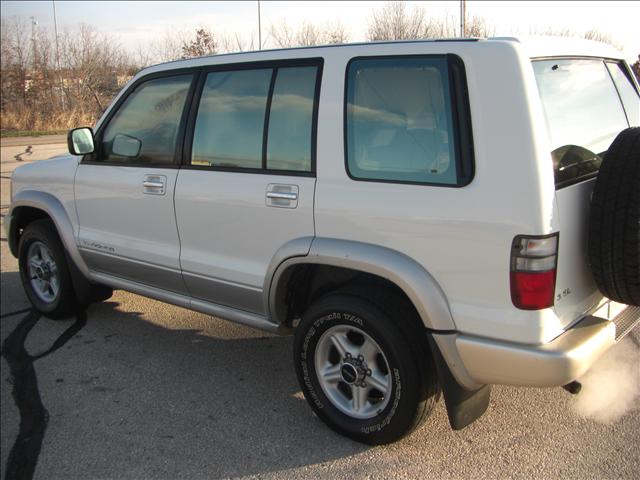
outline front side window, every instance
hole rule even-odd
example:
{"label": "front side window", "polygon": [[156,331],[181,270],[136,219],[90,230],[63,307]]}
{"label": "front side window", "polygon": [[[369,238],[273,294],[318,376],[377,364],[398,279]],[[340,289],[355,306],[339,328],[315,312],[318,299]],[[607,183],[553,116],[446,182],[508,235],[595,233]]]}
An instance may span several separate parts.
{"label": "front side window", "polygon": [[614,84],[605,64],[602,60],[585,59],[556,59],[532,62],[550,136],[556,188],[559,188],[596,174],[602,161],[602,157],[618,133],[628,127],[627,119]]}
{"label": "front side window", "polygon": [[425,56],[421,57],[371,58],[353,60],[348,67],[346,118],[347,153],[347,165],[350,175],[356,179],[454,185],[458,183],[454,128],[454,120],[448,63],[444,56]]}
{"label": "front side window", "polygon": [[111,163],[134,164],[172,164],[175,157],[177,138],[189,88],[192,80],[192,74],[172,77],[160,78],[147,81],[139,85],[127,98],[109,122],[102,136],[100,161]]}

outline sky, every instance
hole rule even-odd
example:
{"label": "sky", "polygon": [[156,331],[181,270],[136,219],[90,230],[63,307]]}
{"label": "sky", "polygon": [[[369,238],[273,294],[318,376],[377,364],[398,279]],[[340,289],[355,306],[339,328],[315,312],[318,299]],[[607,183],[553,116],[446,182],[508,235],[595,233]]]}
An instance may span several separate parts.
{"label": "sky", "polygon": [[[55,6],[58,29],[74,29],[81,23],[90,24],[98,30],[114,36],[125,49],[134,52],[174,29],[189,33],[202,25],[215,32],[232,36],[236,34],[247,42],[253,36],[257,47],[258,40],[258,1],[221,1],[207,2],[177,1],[136,2],[116,1],[1,1],[0,6],[2,18],[20,16],[26,18],[33,16],[38,23],[37,28],[53,28],[53,6]],[[632,1],[466,1],[468,18],[476,15],[486,17],[487,21],[496,27],[496,36],[510,36],[548,29],[567,29],[582,32],[595,28],[612,35],[613,39],[621,46],[628,61],[636,61],[640,52],[640,29],[637,22],[640,17],[640,2]],[[349,31],[350,41],[365,41],[367,22],[373,10],[382,6],[382,2],[362,1],[263,1],[260,5],[263,45],[274,47],[268,36],[269,25],[284,21],[293,28],[304,21],[321,25],[338,21]],[[449,16],[459,25],[460,1],[413,1],[406,4],[423,6],[429,14],[436,16]]]}

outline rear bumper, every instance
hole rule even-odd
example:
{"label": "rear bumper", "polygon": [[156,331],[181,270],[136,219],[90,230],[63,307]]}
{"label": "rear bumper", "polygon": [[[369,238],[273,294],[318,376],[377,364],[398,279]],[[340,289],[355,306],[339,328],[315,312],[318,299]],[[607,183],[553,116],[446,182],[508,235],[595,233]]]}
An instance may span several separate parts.
{"label": "rear bumper", "polygon": [[[470,389],[482,384],[500,384],[545,387],[564,385],[583,375],[599,357],[640,323],[640,307],[629,306],[611,320],[595,316],[587,316],[551,342],[540,345],[526,345],[496,341],[458,334],[435,339],[442,352],[444,348],[449,351],[443,354],[458,382]],[[443,337],[445,335],[434,335],[434,337]]]}

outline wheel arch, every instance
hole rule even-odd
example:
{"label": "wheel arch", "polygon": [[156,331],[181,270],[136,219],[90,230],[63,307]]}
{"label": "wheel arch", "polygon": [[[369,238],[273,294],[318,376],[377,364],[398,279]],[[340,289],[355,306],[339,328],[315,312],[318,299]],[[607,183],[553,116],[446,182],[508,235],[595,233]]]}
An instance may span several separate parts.
{"label": "wheel arch", "polygon": [[11,252],[14,256],[18,257],[18,249],[21,232],[30,222],[42,218],[49,218],[53,223],[66,252],[75,265],[85,277],[89,278],[89,270],[80,254],[76,243],[73,225],[62,203],[54,196],[45,192],[30,190],[22,190],[14,197],[8,217],[10,221],[7,231],[7,238]]}
{"label": "wheel arch", "polygon": [[288,256],[276,254],[269,269],[270,273],[265,281],[265,305],[273,322],[282,325],[286,324],[287,297],[285,293],[293,274],[306,266],[325,266],[334,267],[358,273],[368,274],[382,279],[397,287],[410,301],[426,328],[436,330],[455,331],[455,326],[445,294],[437,282],[427,270],[405,254],[385,247],[348,240],[321,238],[299,239],[297,251],[290,243],[285,245]]}

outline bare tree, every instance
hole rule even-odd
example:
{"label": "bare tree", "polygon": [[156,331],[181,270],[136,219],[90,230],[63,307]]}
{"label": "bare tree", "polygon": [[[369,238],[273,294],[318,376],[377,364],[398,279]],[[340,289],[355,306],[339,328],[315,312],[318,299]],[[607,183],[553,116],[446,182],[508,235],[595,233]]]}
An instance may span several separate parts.
{"label": "bare tree", "polygon": [[371,41],[398,40],[430,38],[434,38],[437,29],[434,26],[432,21],[427,18],[426,10],[422,7],[415,6],[410,10],[405,3],[398,1],[384,3],[382,7],[373,11],[368,23],[367,39]]}
{"label": "bare tree", "polygon": [[318,45],[322,43],[322,35],[318,27],[313,24],[306,21],[303,21],[300,26],[296,33],[295,38],[295,44],[298,46],[313,46]]}
{"label": "bare tree", "polygon": [[28,33],[26,20],[17,17],[13,17],[9,19],[2,18],[1,27],[1,46],[0,63],[2,70],[2,106],[9,102],[14,102],[19,99],[22,103],[27,99],[25,87],[27,78],[27,72],[31,59],[31,45]]}
{"label": "bare tree", "polygon": [[147,46],[142,45],[138,45],[137,49],[133,53],[133,57],[132,62],[133,66],[137,69],[141,69],[150,65],[154,64],[156,59],[152,50]]}
{"label": "bare tree", "polygon": [[149,49],[152,54],[153,62],[164,62],[176,60],[182,58],[182,48],[185,43],[187,43],[188,34],[185,30],[175,29],[171,29],[164,32],[163,36],[153,41]]}
{"label": "bare tree", "polygon": [[295,46],[295,34],[284,19],[276,24],[272,23],[269,28],[268,32],[270,39],[273,39],[273,41],[277,47],[284,48]]}
{"label": "bare tree", "polygon": [[120,87],[119,79],[130,73],[127,59],[113,38],[97,33],[96,29],[87,25],[81,25],[72,32],[68,30],[60,34],[60,64],[54,54],[56,42],[52,31],[41,27],[33,29],[22,19],[2,19],[2,48],[0,65],[2,72],[2,129],[48,130],[93,122]]}
{"label": "bare tree", "polygon": [[232,35],[226,32],[217,35],[221,51],[229,53],[236,52],[250,51],[255,50],[255,43],[254,34],[252,33],[248,41],[239,36],[237,32]]}
{"label": "bare tree", "polygon": [[107,103],[118,90],[118,74],[127,69],[128,61],[120,46],[112,38],[100,33],[94,28],[86,24],[81,24],[78,30],[71,32],[66,30],[62,36],[61,47],[63,63],[67,67],[69,79],[67,83],[68,88],[73,92],[69,97],[70,101],[87,101],[87,96],[95,101],[98,112],[102,112]]}
{"label": "bare tree", "polygon": [[303,46],[311,46],[333,44],[346,43],[349,37],[343,25],[339,22],[333,23],[328,23],[323,26],[319,26],[308,21],[303,21],[297,29],[291,28],[284,19],[279,22],[270,25],[269,32],[270,37],[277,47],[283,48]]}
{"label": "bare tree", "polygon": [[458,27],[459,19],[452,15],[448,15],[435,20],[431,20],[431,34],[433,38],[450,38],[457,37],[459,32]]}
{"label": "bare tree", "polygon": [[189,58],[215,54],[217,51],[217,44],[215,40],[214,35],[209,29],[200,26],[195,33],[195,39],[183,42],[182,49],[182,58]]}
{"label": "bare tree", "polygon": [[342,23],[338,21],[339,22],[330,23],[326,24],[323,34],[323,43],[328,44],[343,44],[349,42],[349,34]]}
{"label": "bare tree", "polygon": [[591,29],[581,33],[568,28],[544,28],[532,27],[529,32],[534,35],[543,35],[563,37],[569,37],[580,38],[597,41],[608,44],[619,50],[622,50],[622,45],[617,42],[610,33],[604,32],[596,28]]}
{"label": "bare tree", "polygon": [[470,19],[465,22],[465,36],[470,37],[482,38],[494,36],[496,35],[496,29],[494,25],[489,24],[488,20],[484,17],[475,15]]}
{"label": "bare tree", "polygon": [[597,41],[603,43],[609,44],[619,50],[623,49],[622,45],[616,41],[610,33],[604,32],[596,28],[591,29],[586,31],[582,36],[586,39]]}

